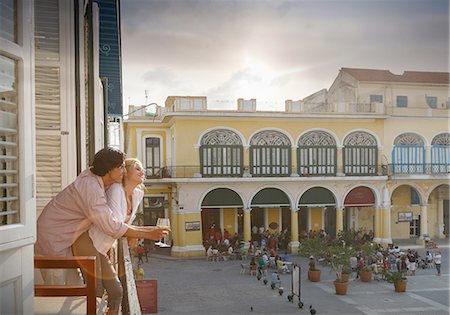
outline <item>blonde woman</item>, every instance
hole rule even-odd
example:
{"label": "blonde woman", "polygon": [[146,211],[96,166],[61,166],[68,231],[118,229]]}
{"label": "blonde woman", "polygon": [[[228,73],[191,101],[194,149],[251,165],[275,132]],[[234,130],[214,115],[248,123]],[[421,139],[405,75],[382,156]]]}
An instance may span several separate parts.
{"label": "blonde woman", "polygon": [[[113,315],[118,314],[122,300],[123,290],[119,279],[107,254],[116,240],[116,239],[106,234],[97,226],[93,225],[88,232],[83,234],[76,242],[73,246],[73,251],[74,255],[95,255],[97,258],[97,296],[102,296],[105,288],[108,295],[108,315]],[[145,177],[144,170],[140,161],[136,159],[126,159],[125,164],[126,174],[124,175],[122,184],[116,183],[112,184],[106,192],[108,205],[116,219],[126,223],[131,224],[135,217],[137,209],[143,197],[144,193],[142,189],[142,184]],[[89,248],[91,252],[87,252]]]}

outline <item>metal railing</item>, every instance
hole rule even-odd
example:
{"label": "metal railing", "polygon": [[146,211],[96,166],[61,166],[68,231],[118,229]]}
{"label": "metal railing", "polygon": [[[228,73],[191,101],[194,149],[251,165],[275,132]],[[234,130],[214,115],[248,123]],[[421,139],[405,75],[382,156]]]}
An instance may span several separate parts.
{"label": "metal railing", "polygon": [[387,170],[387,176],[398,176],[419,175],[446,175],[450,174],[450,164],[428,164],[424,163],[422,164],[390,164],[386,166]]}
{"label": "metal railing", "polygon": [[[282,172],[278,174],[271,173],[266,176],[260,174],[252,175],[249,166],[244,166],[242,169],[243,171],[241,175],[237,175],[231,172],[227,173],[225,167],[223,173],[209,174],[201,174],[202,166],[185,166],[163,167],[159,173],[149,177],[146,179],[192,178],[231,177],[289,177],[293,176],[306,177],[329,176],[330,177],[336,176],[339,171],[340,167],[335,165],[327,165],[307,167],[303,166],[299,169],[296,165],[292,165],[291,169],[293,174],[285,175],[287,174]],[[367,166],[362,166],[359,171],[357,167],[352,167],[352,172],[344,175],[349,176],[384,176],[388,175],[388,169],[386,165],[380,165],[376,168],[376,172],[367,172]]]}

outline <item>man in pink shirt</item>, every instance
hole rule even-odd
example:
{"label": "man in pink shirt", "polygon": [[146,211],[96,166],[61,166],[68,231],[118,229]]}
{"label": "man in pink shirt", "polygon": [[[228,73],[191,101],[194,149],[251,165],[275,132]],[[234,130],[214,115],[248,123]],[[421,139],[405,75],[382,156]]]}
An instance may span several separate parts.
{"label": "man in pink shirt", "polygon": [[125,237],[158,240],[168,233],[167,230],[153,226],[135,226],[124,223],[113,216],[106,199],[106,189],[114,183],[121,183],[123,177],[125,154],[117,149],[106,148],[97,152],[94,158],[93,166],[89,169],[82,172],[73,183],[68,186],[50,201],[45,207],[37,222],[37,241],[35,245],[35,254],[49,256],[73,256],[71,247],[76,240],[94,224],[100,228],[104,233],[114,238]]}

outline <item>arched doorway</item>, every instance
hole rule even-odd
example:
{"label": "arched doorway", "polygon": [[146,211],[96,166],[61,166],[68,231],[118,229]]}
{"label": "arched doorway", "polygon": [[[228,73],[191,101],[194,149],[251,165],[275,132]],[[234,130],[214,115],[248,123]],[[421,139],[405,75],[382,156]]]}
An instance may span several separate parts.
{"label": "arched doorway", "polygon": [[343,220],[344,222],[343,226],[344,230],[363,230],[366,232],[375,231],[375,211],[374,207],[375,203],[375,197],[372,190],[367,187],[361,186],[352,189],[347,195],[344,200],[344,216]]}
{"label": "arched doorway", "polygon": [[421,198],[419,192],[413,186],[407,185],[399,185],[393,192],[391,198],[391,235],[393,239],[400,239],[417,238],[421,236],[421,223],[420,225],[421,217]]}
{"label": "arched doorway", "polygon": [[232,237],[237,232],[242,238],[243,228],[243,214],[242,216],[243,203],[239,194],[232,190],[227,188],[216,188],[208,193],[204,198],[201,205],[201,224],[203,241],[207,241],[210,237],[210,231],[212,226],[215,232],[219,231],[224,235],[226,229]]}
{"label": "arched doorway", "polygon": [[298,223],[300,236],[311,230],[316,231],[324,230],[329,235],[336,235],[336,201],[335,197],[331,191],[322,187],[315,187],[309,189],[305,192],[302,195],[299,202],[299,208],[300,210]]}
{"label": "arched doorway", "polygon": [[265,188],[256,193],[251,202],[251,216],[252,238],[255,237],[254,233],[255,228],[267,230],[272,233],[279,232],[284,229],[291,230],[290,213],[290,206],[291,208],[289,197],[281,190],[277,188]]}

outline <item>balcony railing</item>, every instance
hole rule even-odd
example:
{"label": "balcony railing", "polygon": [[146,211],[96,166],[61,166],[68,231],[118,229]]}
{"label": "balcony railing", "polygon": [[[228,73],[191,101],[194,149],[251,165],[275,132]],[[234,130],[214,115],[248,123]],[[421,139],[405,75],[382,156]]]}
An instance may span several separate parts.
{"label": "balcony railing", "polygon": [[[244,166],[242,175],[238,177],[291,177],[293,176],[306,177],[328,176],[331,177],[336,176],[339,171],[339,167],[337,167],[338,172],[336,172],[336,166],[330,165],[303,167],[302,166],[300,172],[295,164],[291,168],[293,174],[286,175],[285,173],[275,174],[271,172],[266,176],[260,174],[256,175],[252,175],[249,170],[250,170],[250,166]],[[201,174],[201,166],[178,166],[174,167],[164,167],[158,174],[158,176],[147,177],[147,179],[179,178],[192,178],[229,177],[237,177],[237,175],[233,173],[227,173],[227,168],[222,168],[222,173],[213,175],[209,174]],[[350,176],[376,176],[387,175],[387,166],[378,165],[377,167],[373,166],[376,170],[376,172],[370,172],[366,169],[370,168],[366,165],[358,169],[354,164],[352,167],[353,172],[343,175]]]}
{"label": "balcony railing", "polygon": [[446,175],[450,174],[450,164],[388,164],[387,167],[387,174],[390,176],[399,176],[420,175]]}

